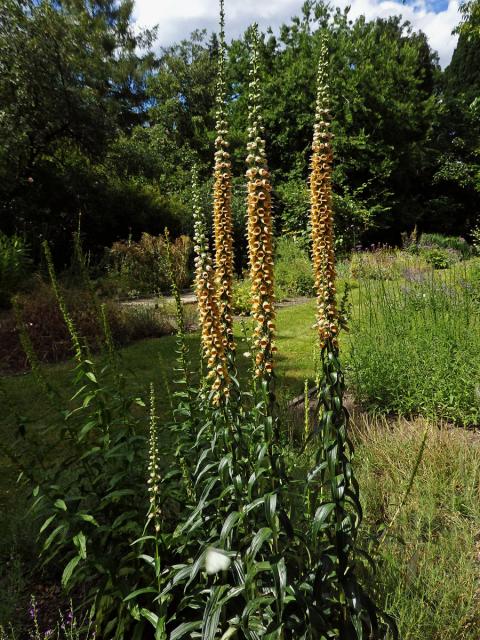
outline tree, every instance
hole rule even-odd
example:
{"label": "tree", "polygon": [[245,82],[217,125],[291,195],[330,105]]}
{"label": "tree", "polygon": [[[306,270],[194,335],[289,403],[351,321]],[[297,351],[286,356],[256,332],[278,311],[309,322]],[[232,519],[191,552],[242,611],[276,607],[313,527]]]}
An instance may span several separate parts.
{"label": "tree", "polygon": [[472,227],[480,222],[480,97],[480,1],[476,0],[462,5],[463,21],[458,27],[459,39],[450,64],[445,70],[441,83],[442,99],[439,110],[438,125],[435,130],[436,159],[432,181],[432,204],[437,212],[436,218],[441,224],[443,229],[451,233],[460,233],[467,234]]}
{"label": "tree", "polygon": [[[0,122],[0,202],[2,209],[2,229],[22,231],[35,240],[41,235],[60,237],[75,225],[79,210],[84,210],[91,181],[97,181],[100,174],[93,166],[103,160],[109,145],[121,129],[128,130],[135,122],[144,119],[146,75],[153,64],[152,54],[137,54],[137,46],[148,46],[153,34],[146,32],[135,37],[131,22],[132,0],[95,0],[88,2],[73,0],[58,2],[51,0],[5,0],[0,10],[0,100],[2,107]],[[86,217],[98,213],[86,211]]]}

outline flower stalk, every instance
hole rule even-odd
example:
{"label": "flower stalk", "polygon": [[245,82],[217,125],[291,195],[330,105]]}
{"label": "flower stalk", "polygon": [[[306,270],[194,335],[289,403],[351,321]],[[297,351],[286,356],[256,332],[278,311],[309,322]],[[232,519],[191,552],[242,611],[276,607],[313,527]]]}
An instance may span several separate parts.
{"label": "flower stalk", "polygon": [[249,93],[249,103],[248,154],[246,160],[248,167],[247,174],[248,245],[249,253],[252,305],[252,314],[254,322],[255,377],[270,381],[273,371],[273,355],[276,350],[274,342],[275,326],[275,309],[273,283],[273,236],[270,175],[268,167],[263,136],[264,130],[260,113],[260,90],[258,40],[258,26],[254,25],[252,32],[253,42],[251,57]]}
{"label": "flower stalk", "polygon": [[336,304],[333,218],[332,207],[332,193],[331,180],[333,160],[332,139],[330,115],[327,55],[327,49],[325,41],[321,48],[317,82],[317,94],[314,133],[312,148],[310,186],[312,242],[312,252],[315,283],[317,294],[317,324],[321,350],[328,345],[333,349],[338,349],[338,322]]}
{"label": "flower stalk", "polygon": [[192,186],[195,252],[195,284],[201,330],[202,355],[206,363],[206,378],[211,386],[213,405],[219,405],[222,399],[226,399],[229,394],[229,380],[223,328],[221,322],[220,312],[215,285],[215,273],[212,262],[206,230],[206,225],[200,202],[198,190],[198,173],[195,166],[192,172]]}
{"label": "flower stalk", "polygon": [[226,354],[232,358],[234,353],[233,318],[232,308],[234,263],[233,252],[232,190],[232,174],[230,154],[228,150],[229,144],[227,140],[228,128],[226,113],[226,96],[225,65],[226,51],[224,26],[225,22],[224,7],[224,1],[220,0],[220,26],[218,71],[216,91],[216,127],[214,177],[213,206],[215,253],[215,263],[217,295],[220,320],[223,336],[223,344]]}

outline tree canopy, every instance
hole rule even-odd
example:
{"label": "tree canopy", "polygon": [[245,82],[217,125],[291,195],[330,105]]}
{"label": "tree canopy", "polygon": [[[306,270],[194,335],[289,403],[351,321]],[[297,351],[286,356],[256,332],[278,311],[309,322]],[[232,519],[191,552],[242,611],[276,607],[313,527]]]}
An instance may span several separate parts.
{"label": "tree canopy", "polygon": [[[94,252],[120,238],[170,227],[173,233],[191,232],[192,222],[189,187],[192,156],[199,164],[205,206],[209,203],[214,138],[215,79],[218,49],[217,35],[198,30],[182,42],[156,50],[155,31],[138,31],[133,22],[133,0],[4,0],[0,9],[0,230],[23,234],[34,248],[46,236],[52,243],[60,260],[80,214],[87,245]],[[316,61],[324,38],[329,50],[335,142],[334,198],[339,243],[346,249],[357,243],[376,241],[398,242],[401,232],[421,229],[466,234],[476,225],[480,210],[480,21],[479,0],[464,3],[458,43],[450,64],[443,72],[425,36],[398,17],[368,21],[363,17],[352,21],[348,10],[332,9],[322,2],[305,2],[300,14],[275,33],[268,29],[261,41],[263,108],[277,232],[306,233],[308,206],[307,180],[314,110]],[[249,32],[229,44],[227,57],[228,111],[235,188],[234,203],[238,242],[244,210],[244,162],[247,131],[247,107]]]}

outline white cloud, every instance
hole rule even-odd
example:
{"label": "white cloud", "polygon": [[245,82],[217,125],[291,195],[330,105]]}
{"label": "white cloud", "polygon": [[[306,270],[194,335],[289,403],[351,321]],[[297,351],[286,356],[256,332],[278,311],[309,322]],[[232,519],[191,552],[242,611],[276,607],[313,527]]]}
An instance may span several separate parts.
{"label": "white cloud", "polygon": [[[401,14],[403,18],[410,21],[415,29],[420,29],[426,33],[432,47],[439,52],[441,66],[445,66],[450,62],[457,38],[450,33],[459,21],[458,0],[449,0],[448,5],[442,9],[437,11],[423,0],[415,0],[413,4],[404,4],[398,0],[333,0],[332,4],[343,7],[349,4],[351,8],[351,15],[354,19],[363,13],[368,19]],[[151,27],[158,23],[158,37],[159,45],[165,46],[186,37],[196,28],[205,28],[209,31],[216,29],[218,6],[217,0],[136,0],[135,13],[138,25]],[[303,0],[226,0],[227,26],[227,38],[240,36],[248,25],[255,19],[263,29],[270,25],[275,29],[293,16],[300,13]]]}

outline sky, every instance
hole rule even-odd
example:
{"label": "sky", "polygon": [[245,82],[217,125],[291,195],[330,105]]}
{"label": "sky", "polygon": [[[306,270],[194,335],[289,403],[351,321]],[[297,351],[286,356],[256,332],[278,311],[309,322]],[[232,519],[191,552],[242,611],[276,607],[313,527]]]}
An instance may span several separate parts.
{"label": "sky", "polygon": [[[331,5],[343,8],[349,4],[351,8],[350,17],[355,18],[363,14],[369,19],[400,14],[416,28],[425,32],[433,49],[438,52],[442,68],[449,64],[457,39],[451,32],[460,20],[457,0],[408,0],[404,3],[392,0],[331,0]],[[167,46],[189,36],[195,28],[205,28],[209,31],[216,30],[218,15],[218,0],[136,0],[135,15],[138,25],[142,27],[151,27],[158,24],[158,46]],[[226,34],[228,39],[240,36],[252,21],[257,21],[262,29],[271,26],[274,30],[293,16],[299,14],[304,0],[225,0],[227,25]]]}

